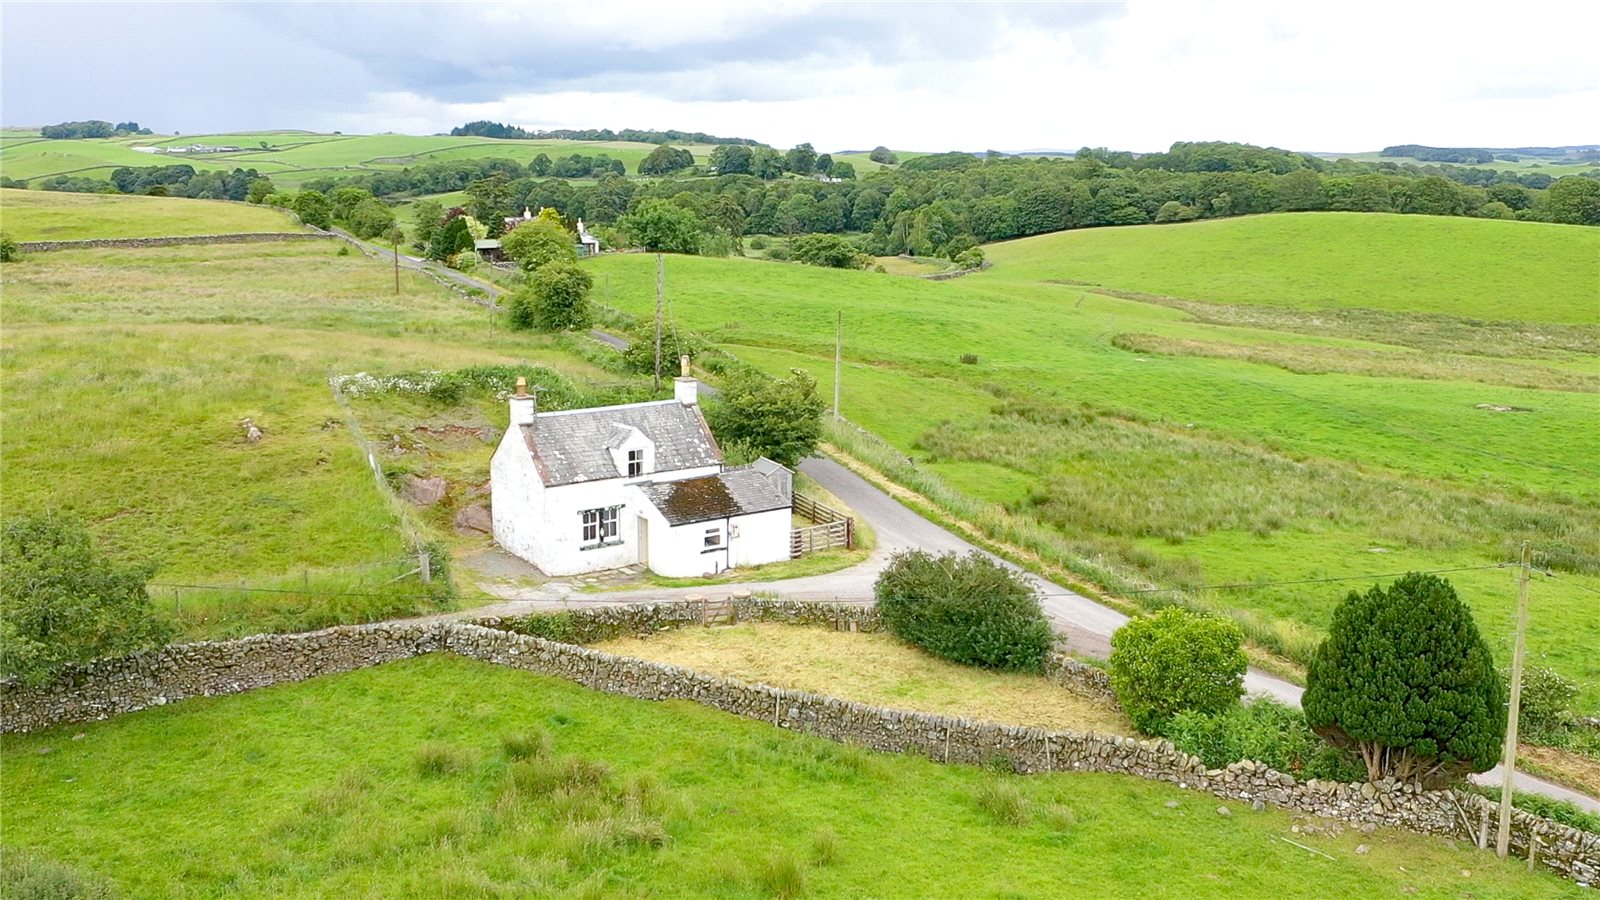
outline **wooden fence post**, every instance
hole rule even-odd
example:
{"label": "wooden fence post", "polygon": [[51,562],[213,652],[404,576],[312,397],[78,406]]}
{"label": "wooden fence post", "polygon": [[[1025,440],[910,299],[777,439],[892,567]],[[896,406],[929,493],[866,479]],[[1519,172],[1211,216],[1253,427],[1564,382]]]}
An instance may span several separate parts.
{"label": "wooden fence post", "polygon": [[432,579],[431,566],[431,556],[429,552],[425,550],[419,553],[419,566],[420,576],[423,583],[431,583]]}

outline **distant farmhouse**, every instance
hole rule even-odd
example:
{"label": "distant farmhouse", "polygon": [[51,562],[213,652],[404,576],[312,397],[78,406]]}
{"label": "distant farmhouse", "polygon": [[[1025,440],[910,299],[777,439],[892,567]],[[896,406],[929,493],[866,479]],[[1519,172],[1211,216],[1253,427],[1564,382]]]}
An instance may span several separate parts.
{"label": "distant farmhouse", "polygon": [[[577,238],[575,249],[579,257],[588,257],[598,255],[601,250],[600,240],[588,231],[581,218],[576,221]],[[505,260],[502,244],[499,240],[492,239],[474,240],[474,249],[482,259],[492,262],[500,262]],[[503,233],[508,233],[523,224],[538,217],[526,206],[522,215],[503,217]]]}
{"label": "distant farmhouse", "polygon": [[792,472],[765,458],[746,466],[728,467],[698,406],[698,382],[687,374],[687,357],[684,375],[676,379],[674,400],[540,413],[522,378],[510,400],[510,425],[494,454],[491,465],[493,535],[501,547],[551,575],[576,575],[640,563],[664,577],[691,577],[790,559],[792,531]]}
{"label": "distant farmhouse", "polygon": [[152,154],[175,155],[187,155],[217,153],[228,153],[241,152],[243,148],[230,145],[221,146],[194,144],[187,147],[139,146],[131,148],[136,152]]}

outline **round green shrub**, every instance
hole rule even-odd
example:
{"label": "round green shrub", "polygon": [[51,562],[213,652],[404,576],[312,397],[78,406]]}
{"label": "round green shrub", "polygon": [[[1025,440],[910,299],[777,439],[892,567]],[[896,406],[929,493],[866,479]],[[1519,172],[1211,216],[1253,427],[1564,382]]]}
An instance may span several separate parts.
{"label": "round green shrub", "polygon": [[1163,735],[1166,724],[1174,715],[1187,710],[1210,714],[1225,710],[1239,699],[1248,659],[1241,648],[1244,634],[1238,625],[1226,619],[1195,613],[1180,607],[1168,607],[1153,616],[1133,619],[1112,635],[1109,671],[1117,699],[1138,729],[1148,734]]}
{"label": "round green shrub", "polygon": [[1412,573],[1363,593],[1351,592],[1335,610],[1329,632],[1309,664],[1303,705],[1309,722],[1320,735],[1358,751],[1373,781],[1387,775],[1433,787],[1466,772],[1483,772],[1496,764],[1506,725],[1506,691],[1469,611],[1448,581],[1437,576]]}
{"label": "round green shrub", "polygon": [[1041,608],[1037,591],[1027,577],[976,551],[963,558],[950,553],[937,557],[922,550],[895,553],[874,586],[878,609],[890,633],[933,654],[963,664],[1002,669],[1039,671],[1054,637]]}

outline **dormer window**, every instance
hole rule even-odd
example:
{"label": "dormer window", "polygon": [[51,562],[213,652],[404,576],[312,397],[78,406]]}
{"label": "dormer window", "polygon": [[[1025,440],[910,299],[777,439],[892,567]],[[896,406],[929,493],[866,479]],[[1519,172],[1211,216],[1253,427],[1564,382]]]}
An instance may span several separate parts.
{"label": "dormer window", "polygon": [[645,470],[644,449],[639,449],[627,450],[626,467],[626,476],[631,478],[643,476]]}

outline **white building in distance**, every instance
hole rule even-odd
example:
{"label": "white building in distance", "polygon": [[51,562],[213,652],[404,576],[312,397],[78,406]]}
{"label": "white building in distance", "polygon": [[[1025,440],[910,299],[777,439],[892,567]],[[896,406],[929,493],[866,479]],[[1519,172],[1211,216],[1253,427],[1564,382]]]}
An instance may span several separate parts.
{"label": "white building in distance", "polygon": [[502,548],[554,576],[576,575],[641,563],[664,577],[693,577],[789,559],[792,521],[792,475],[785,467],[764,458],[748,466],[728,467],[698,406],[698,382],[685,374],[675,380],[675,399],[540,413],[522,378],[510,400],[510,425],[494,453],[491,465],[493,535]]}

